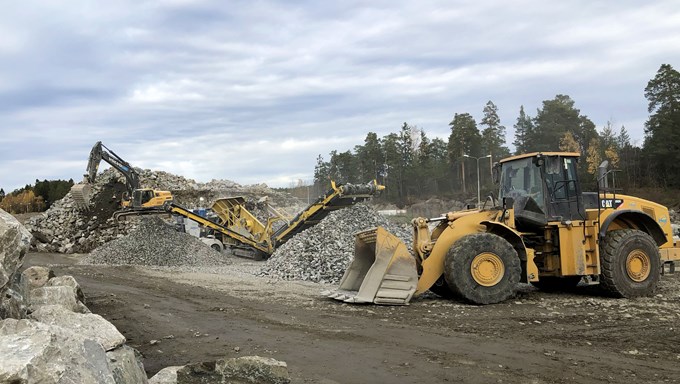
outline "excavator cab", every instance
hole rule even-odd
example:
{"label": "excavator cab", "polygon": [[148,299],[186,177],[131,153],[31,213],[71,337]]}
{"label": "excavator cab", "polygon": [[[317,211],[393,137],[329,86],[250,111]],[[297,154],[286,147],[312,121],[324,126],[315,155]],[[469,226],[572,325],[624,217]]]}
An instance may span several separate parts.
{"label": "excavator cab", "polygon": [[132,203],[133,208],[142,208],[143,206],[154,198],[154,190],[150,189],[138,189],[133,191],[132,198]]}

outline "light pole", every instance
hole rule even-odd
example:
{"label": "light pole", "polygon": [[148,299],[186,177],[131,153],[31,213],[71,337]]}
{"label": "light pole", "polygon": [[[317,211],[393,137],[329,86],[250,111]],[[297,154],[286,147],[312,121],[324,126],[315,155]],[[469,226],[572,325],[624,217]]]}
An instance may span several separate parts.
{"label": "light pole", "polygon": [[481,205],[481,201],[480,172],[479,161],[482,159],[491,157],[491,154],[485,156],[479,157],[475,157],[464,154],[464,157],[475,159],[476,159],[477,163],[477,185],[478,203],[477,207],[479,208]]}

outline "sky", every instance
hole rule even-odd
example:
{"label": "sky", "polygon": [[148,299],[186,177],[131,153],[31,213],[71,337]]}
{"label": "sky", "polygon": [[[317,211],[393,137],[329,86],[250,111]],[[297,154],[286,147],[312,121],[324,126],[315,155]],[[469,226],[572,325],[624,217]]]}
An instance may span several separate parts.
{"label": "sky", "polygon": [[119,0],[110,2],[73,0],[4,1],[0,18],[0,187],[7,192],[40,179],[82,179],[91,147],[99,141],[136,167],[170,172],[203,182],[225,178],[243,184],[265,183],[273,187],[285,187],[299,179],[310,183],[318,154],[328,160],[330,150],[346,151],[362,144],[369,131],[381,136],[398,131],[404,122],[422,128],[429,137],[448,138],[454,113],[469,113],[480,122],[486,101],[494,101],[511,145],[520,105],[532,117],[543,102],[561,94],[569,95],[582,114],[588,116],[600,130],[610,121],[616,129],[625,126],[635,143],[642,145],[648,111],[643,89],[664,62],[680,68],[680,8],[676,0],[658,1],[479,1],[305,1]]}

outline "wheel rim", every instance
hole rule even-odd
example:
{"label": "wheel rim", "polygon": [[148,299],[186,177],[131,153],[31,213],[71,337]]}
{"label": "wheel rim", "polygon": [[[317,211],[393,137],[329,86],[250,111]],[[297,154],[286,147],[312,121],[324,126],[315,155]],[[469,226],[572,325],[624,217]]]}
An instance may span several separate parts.
{"label": "wheel rim", "polygon": [[628,275],[633,281],[638,282],[642,282],[646,280],[649,276],[651,271],[651,262],[650,257],[646,253],[641,250],[635,250],[630,252],[626,259],[626,271]]}
{"label": "wheel rim", "polygon": [[500,257],[492,253],[485,252],[474,257],[471,264],[471,274],[476,283],[482,286],[490,287],[499,283],[503,277],[505,271],[504,264]]}

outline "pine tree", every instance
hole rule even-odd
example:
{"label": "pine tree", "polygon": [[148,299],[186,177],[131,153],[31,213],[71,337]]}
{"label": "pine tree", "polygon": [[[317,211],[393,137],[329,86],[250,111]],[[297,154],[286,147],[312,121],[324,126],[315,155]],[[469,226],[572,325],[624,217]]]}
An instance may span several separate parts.
{"label": "pine tree", "polygon": [[491,154],[493,158],[498,158],[507,156],[509,152],[508,148],[504,146],[505,144],[505,135],[506,127],[500,124],[500,119],[498,115],[498,108],[492,101],[488,101],[483,110],[483,117],[480,123],[481,126],[486,127],[482,130],[481,137],[482,154]]}
{"label": "pine tree", "polygon": [[645,90],[645,96],[649,102],[648,107],[649,117],[645,125],[645,135],[644,152],[650,160],[652,168],[656,171],[656,178],[660,183],[673,187],[680,187],[680,180],[677,176],[680,172],[680,73],[672,68],[669,64],[662,64],[655,77],[649,81]]}
{"label": "pine tree", "polygon": [[529,152],[529,139],[533,134],[533,126],[532,119],[528,116],[525,113],[523,106],[521,106],[518,118],[516,124],[514,125],[515,133],[515,139],[513,143],[516,149],[514,154],[520,154]]}
{"label": "pine tree", "polygon": [[454,118],[449,124],[451,127],[451,132],[448,143],[448,153],[449,161],[453,168],[457,170],[459,164],[460,170],[458,180],[460,180],[460,184],[464,193],[467,191],[466,184],[466,177],[469,173],[465,168],[464,155],[479,157],[481,153],[481,137],[475,119],[468,113],[454,114]]}

